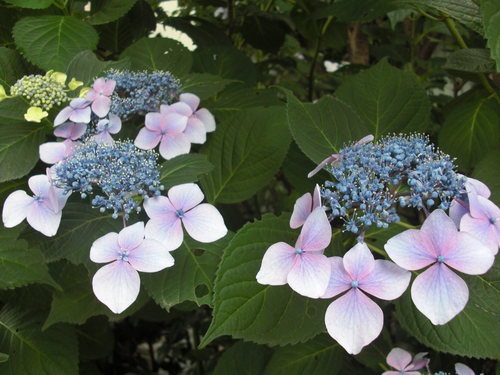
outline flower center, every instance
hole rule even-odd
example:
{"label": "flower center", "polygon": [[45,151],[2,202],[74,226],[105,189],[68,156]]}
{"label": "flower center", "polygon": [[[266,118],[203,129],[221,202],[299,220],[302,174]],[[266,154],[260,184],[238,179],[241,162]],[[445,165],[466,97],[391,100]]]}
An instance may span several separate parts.
{"label": "flower center", "polygon": [[303,252],[304,251],[300,248],[295,248],[295,253],[298,254],[302,254]]}
{"label": "flower center", "polygon": [[495,224],[497,222],[498,218],[494,217],[490,218],[489,220],[491,224]]}
{"label": "flower center", "polygon": [[183,209],[178,209],[177,211],[176,209],[176,213],[179,219],[180,218],[182,219],[185,215],[185,211],[184,213]]}
{"label": "flower center", "polygon": [[118,261],[119,260],[123,261],[128,262],[129,259],[128,256],[129,255],[127,250],[123,250],[119,253],[118,257]]}
{"label": "flower center", "polygon": [[353,288],[357,288],[359,286],[359,282],[356,280],[352,281],[351,282],[351,287]]}
{"label": "flower center", "polygon": [[437,262],[439,263],[443,263],[445,259],[444,258],[444,257],[440,255],[440,256],[437,257]]}
{"label": "flower center", "polygon": [[35,196],[34,197],[35,202],[40,203],[44,201],[44,198],[41,196],[37,196],[39,195]]}

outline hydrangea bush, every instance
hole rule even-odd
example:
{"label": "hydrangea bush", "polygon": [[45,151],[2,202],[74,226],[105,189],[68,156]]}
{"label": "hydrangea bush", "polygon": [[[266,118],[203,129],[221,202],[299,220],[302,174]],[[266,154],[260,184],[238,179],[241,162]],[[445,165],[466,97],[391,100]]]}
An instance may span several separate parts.
{"label": "hydrangea bush", "polygon": [[[495,374],[500,356],[497,252],[500,244],[499,166],[499,5],[494,1],[377,1],[368,7],[365,1],[289,1],[219,2],[183,1],[175,13],[167,15],[158,1],[6,1],[0,4],[0,63],[0,193],[3,225],[0,230],[0,372],[7,374],[288,374],[426,374]],[[169,25],[190,37],[195,47],[188,49],[179,42],[153,33],[157,25]]]}

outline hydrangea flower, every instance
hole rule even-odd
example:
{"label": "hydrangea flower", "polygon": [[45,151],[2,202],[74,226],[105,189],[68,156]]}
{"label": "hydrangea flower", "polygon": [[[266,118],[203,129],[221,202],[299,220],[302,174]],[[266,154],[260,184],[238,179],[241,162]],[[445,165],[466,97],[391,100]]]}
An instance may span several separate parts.
{"label": "hydrangea flower", "polygon": [[393,348],[388,355],[386,359],[387,363],[397,371],[386,371],[381,375],[420,375],[420,371],[415,371],[426,367],[430,360],[424,357],[427,353],[417,353],[413,359],[413,361],[410,353],[403,349],[399,348]]}
{"label": "hydrangea flower", "polygon": [[110,109],[111,103],[110,97],[113,93],[114,89],[116,85],[116,81],[111,79],[99,78],[94,81],[92,86],[92,90],[89,90],[86,94],[86,100],[92,103],[91,108],[94,113],[101,118],[105,117],[108,113]]}
{"label": "hydrangea flower", "polygon": [[30,197],[25,191],[19,190],[15,191],[8,196],[4,203],[2,215],[3,222],[5,227],[10,228],[20,224],[25,218],[30,226],[36,230],[47,236],[54,236],[57,232],[60,222],[63,208],[70,193],[65,194],[62,190],[56,188],[51,184],[47,175],[36,175],[29,178],[28,184],[34,195]]}
{"label": "hydrangea flower", "polygon": [[114,143],[114,141],[110,134],[117,134],[121,129],[121,119],[117,116],[109,112],[109,119],[100,119],[96,125],[96,134],[91,138],[98,143],[110,144]]}
{"label": "hydrangea flower", "polygon": [[439,209],[434,211],[427,217],[420,230],[412,229],[407,230],[389,239],[385,246],[385,250],[393,261],[400,266],[411,271],[418,270],[430,266],[415,278],[411,288],[412,299],[417,308],[436,325],[445,324],[458,314],[465,306],[468,300],[469,289],[464,281],[448,267],[470,275],[484,274],[493,265],[494,257],[490,250],[470,234],[458,231],[452,219]]}
{"label": "hydrangea flower", "polygon": [[485,198],[489,198],[491,194],[490,190],[485,184],[478,180],[469,177],[465,177],[464,189],[461,195],[457,197],[451,202],[449,211],[449,215],[453,220],[458,228],[460,226],[460,222],[461,218],[469,212],[469,208],[470,202],[475,202],[477,196],[481,196]]}
{"label": "hydrangea flower", "polygon": [[73,155],[76,146],[80,142],[74,142],[70,139],[66,139],[65,141],[61,142],[48,142],[44,143],[39,146],[39,152],[40,160],[48,164],[55,164],[59,162],[72,155]]}
{"label": "hydrangea flower", "polygon": [[205,243],[213,242],[225,236],[227,231],[224,221],[220,213],[213,205],[206,203],[200,204],[204,198],[204,196],[200,188],[194,183],[188,183],[175,186],[169,189],[167,197],[162,196],[146,199],[143,204],[146,212],[150,219],[146,225],[146,234],[149,238],[153,238],[162,242],[169,251],[177,249],[182,244],[183,238],[183,232],[182,227],[183,225],[189,235],[197,241]]}
{"label": "hydrangea flower", "polygon": [[157,272],[174,264],[174,259],[159,241],[145,237],[144,222],[139,222],[122,229],[119,233],[111,232],[94,241],[90,250],[90,259],[97,263],[109,263],[98,270],[94,276],[92,282],[93,291],[97,298],[116,314],[121,313],[135,301],[139,293],[140,287],[140,278],[138,272]]}
{"label": "hydrangea flower", "polygon": [[91,118],[91,112],[90,102],[83,98],[76,98],[71,101],[69,105],[61,110],[58,114],[54,120],[54,126],[60,125],[66,122],[68,119],[73,122],[78,123],[89,123]]}
{"label": "hydrangea flower", "polygon": [[372,254],[365,243],[358,243],[346,253],[343,258],[337,257],[329,258],[331,269],[331,275],[328,286],[321,298],[331,298],[343,292],[347,292],[332,302],[327,309],[325,316],[325,323],[329,334],[350,354],[358,354],[362,348],[372,342],[381,332],[383,325],[383,313],[379,306],[364,294],[370,294],[380,299],[391,300],[398,298],[407,289],[411,277],[410,273],[391,262],[386,260],[375,260]]}
{"label": "hydrangea flower", "polygon": [[270,285],[283,285],[288,284],[293,290],[302,295],[312,298],[318,298],[324,294],[329,282],[331,270],[329,260],[323,253],[325,248],[331,243],[331,227],[325,212],[322,208],[318,206],[308,217],[294,246],[281,242],[275,243],[268,248],[262,260],[261,266],[256,276],[257,281],[261,284]]}
{"label": "hydrangea flower", "polygon": [[182,93],[179,97],[180,103],[188,105],[189,110],[186,114],[188,118],[187,127],[186,125],[185,133],[192,143],[204,143],[206,139],[206,133],[214,131],[216,127],[214,116],[205,108],[198,109],[200,102],[199,96],[189,93]]}
{"label": "hydrangea flower", "polygon": [[58,137],[67,139],[76,140],[81,138],[86,133],[87,127],[87,123],[82,123],[66,122],[54,128],[54,135]]}
{"label": "hydrangea flower", "polygon": [[307,218],[312,212],[316,208],[321,206],[321,197],[319,185],[316,185],[312,197],[310,193],[307,193],[302,196],[295,202],[293,211],[290,220],[290,227],[294,229],[298,228],[304,224]]}

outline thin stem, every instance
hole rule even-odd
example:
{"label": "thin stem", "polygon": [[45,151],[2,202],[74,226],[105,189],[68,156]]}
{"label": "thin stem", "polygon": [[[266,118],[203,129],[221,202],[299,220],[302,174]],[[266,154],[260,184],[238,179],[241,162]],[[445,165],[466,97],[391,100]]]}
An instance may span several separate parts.
{"label": "thin stem", "polygon": [[309,102],[313,100],[314,91],[315,71],[318,58],[320,50],[322,39],[329,25],[333,19],[333,16],[329,16],[325,21],[321,29],[319,37],[318,35],[315,51],[311,65],[309,73],[309,85],[308,96]]}

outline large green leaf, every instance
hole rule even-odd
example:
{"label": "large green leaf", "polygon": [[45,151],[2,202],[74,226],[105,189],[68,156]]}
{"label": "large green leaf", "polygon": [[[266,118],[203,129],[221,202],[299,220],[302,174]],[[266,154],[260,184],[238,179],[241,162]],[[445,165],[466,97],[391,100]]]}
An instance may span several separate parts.
{"label": "large green leaf", "polygon": [[233,346],[224,352],[218,361],[216,366],[212,375],[261,375],[272,352],[270,348],[262,345],[258,345],[248,342],[239,341]]}
{"label": "large green leaf", "polygon": [[45,135],[46,131],[44,125],[47,121],[45,120],[40,123],[26,122],[23,117],[28,107],[24,100],[18,97],[10,99],[7,99],[0,102],[0,182],[16,179],[26,175],[34,166],[39,158],[39,154],[38,150],[39,146],[45,139]]}
{"label": "large green leaf", "polygon": [[126,69],[130,68],[130,61],[127,59],[116,61],[100,61],[92,51],[87,50],[76,54],[69,64],[66,70],[66,73],[70,79],[74,77],[78,80],[82,81],[86,85],[90,85],[96,77],[97,78],[102,73],[110,69]]}
{"label": "large green leaf", "polygon": [[184,154],[163,162],[160,169],[160,181],[166,189],[176,185],[198,181],[200,175],[209,173],[213,169],[213,165],[208,161],[206,155],[200,154]]}
{"label": "large green leaf", "polygon": [[346,79],[338,89],[335,94],[348,105],[369,124],[370,132],[378,139],[381,135],[393,132],[401,132],[422,131],[426,130],[429,122],[430,108],[430,103],[424,89],[417,81],[414,75],[391,66],[386,60],[382,61],[370,68]]}
{"label": "large green leaf", "polygon": [[203,304],[211,305],[215,275],[221,256],[222,251],[228,244],[231,236],[229,235],[224,238],[213,243],[206,244],[197,242],[189,238],[185,238],[183,243],[180,248],[171,253],[175,260],[174,266],[157,273],[142,274],[141,278],[147,291],[160,306],[168,310],[173,306],[185,301],[193,301],[199,306]]}
{"label": "large green leaf", "polygon": [[58,287],[56,283],[49,274],[43,255],[39,250],[29,247],[26,241],[17,239],[20,229],[10,229],[0,228],[0,289],[6,289],[24,286],[33,283],[42,283]]}
{"label": "large green leaf", "polygon": [[258,343],[264,343],[272,345],[284,345],[307,341],[325,329],[323,316],[329,301],[306,298],[292,291],[287,285],[281,286],[260,285],[256,280],[256,275],[260,267],[263,256],[268,247],[274,243],[281,241],[293,244],[296,240],[299,232],[289,229],[289,214],[278,217],[268,215],[259,221],[247,224],[239,230],[225,250],[215,281],[213,320],[201,344],[206,345],[218,336],[229,335]]}
{"label": "large green leaf", "polygon": [[128,57],[130,59],[132,68],[138,70],[142,69],[167,71],[178,77],[182,76],[189,72],[192,64],[192,56],[188,49],[183,46],[180,42],[166,38],[143,38],[124,50],[120,57],[124,58]]}
{"label": "large green leaf", "polygon": [[[20,56],[17,51],[4,47],[0,47],[0,84],[5,86],[13,84],[24,75],[24,65],[22,60]],[[8,87],[4,87],[8,93]]]}
{"label": "large green leaf", "polygon": [[318,163],[332,154],[337,153],[342,146],[346,143],[354,142],[359,139],[367,135],[370,131],[366,122],[362,119],[348,106],[344,103],[330,96],[325,96],[317,102],[313,104],[305,103],[300,102],[289,90],[287,93],[287,115],[289,127],[295,141],[304,154],[316,163]]}
{"label": "large green leaf", "polygon": [[30,314],[27,310],[18,308],[7,304],[0,312],[0,351],[9,353],[9,360],[4,364],[0,364],[0,373],[7,375],[78,375],[78,355],[77,340],[74,330],[69,326],[58,325],[43,332],[41,330],[40,319],[38,315]]}
{"label": "large green leaf", "polygon": [[85,50],[91,50],[95,49],[98,39],[98,34],[90,25],[76,18],[68,16],[44,15],[35,17],[27,17],[23,18],[17,22],[13,29],[13,34],[17,47],[22,51],[26,58],[36,65],[43,69],[48,70],[65,71],[68,64],[78,52]]}
{"label": "large green leaf", "polygon": [[482,0],[479,5],[484,29],[487,40],[487,45],[489,48],[491,53],[491,57],[496,61],[496,65],[497,71],[500,71],[500,7],[497,0]]}
{"label": "large green leaf", "polygon": [[137,0],[108,0],[100,3],[101,7],[90,16],[88,22],[93,25],[98,25],[107,23],[115,21],[123,16],[133,7]]}
{"label": "large green leaf", "polygon": [[500,175],[498,172],[498,167],[500,164],[500,150],[496,149],[488,153],[476,164],[473,172],[472,177],[478,179],[486,184],[490,189],[492,193],[491,197],[489,199],[498,205],[500,205]]}
{"label": "large green leaf", "polygon": [[44,9],[50,7],[52,4],[52,0],[5,0],[9,3],[22,8],[35,9]]}
{"label": "large green leaf", "polygon": [[496,148],[500,145],[500,140],[498,136],[500,133],[500,107],[494,98],[487,97],[486,94],[480,91],[473,91],[465,94],[450,102],[444,110],[445,120],[439,136],[439,146],[445,152],[450,154],[458,159],[458,163],[464,168],[468,168],[475,165],[483,156],[487,152]]}
{"label": "large green leaf", "polygon": [[500,308],[500,268],[498,264],[484,276],[470,276],[460,275],[467,282],[469,289],[469,300],[464,310],[446,324],[441,326],[435,326],[412,305],[409,290],[396,302],[397,312],[397,317],[402,326],[406,330],[419,341],[428,347],[439,351],[471,357],[500,359],[500,349],[497,332],[500,332],[500,326],[498,315]]}
{"label": "large green leaf", "polygon": [[264,375],[291,375],[314,374],[325,374],[334,375],[339,374],[342,369],[345,352],[343,348],[329,336],[324,334],[304,343],[278,348],[273,355],[265,368]]}
{"label": "large green leaf", "polygon": [[470,48],[466,49],[461,49],[448,54],[444,68],[447,69],[477,73],[486,73],[495,72],[495,61],[491,59],[489,49]]}
{"label": "large green leaf", "polygon": [[211,97],[215,95],[222,90],[228,85],[236,80],[226,79],[212,74],[206,73],[191,73],[183,78],[182,83],[182,91],[196,94],[202,100]]}
{"label": "large green leaf", "polygon": [[217,129],[202,149],[215,169],[209,174],[202,177],[201,182],[209,202],[228,203],[237,202],[249,198],[261,188],[266,185],[280,167],[286,154],[290,141],[290,136],[286,124],[284,109],[280,107],[271,107],[273,108],[243,110],[219,124]]}

